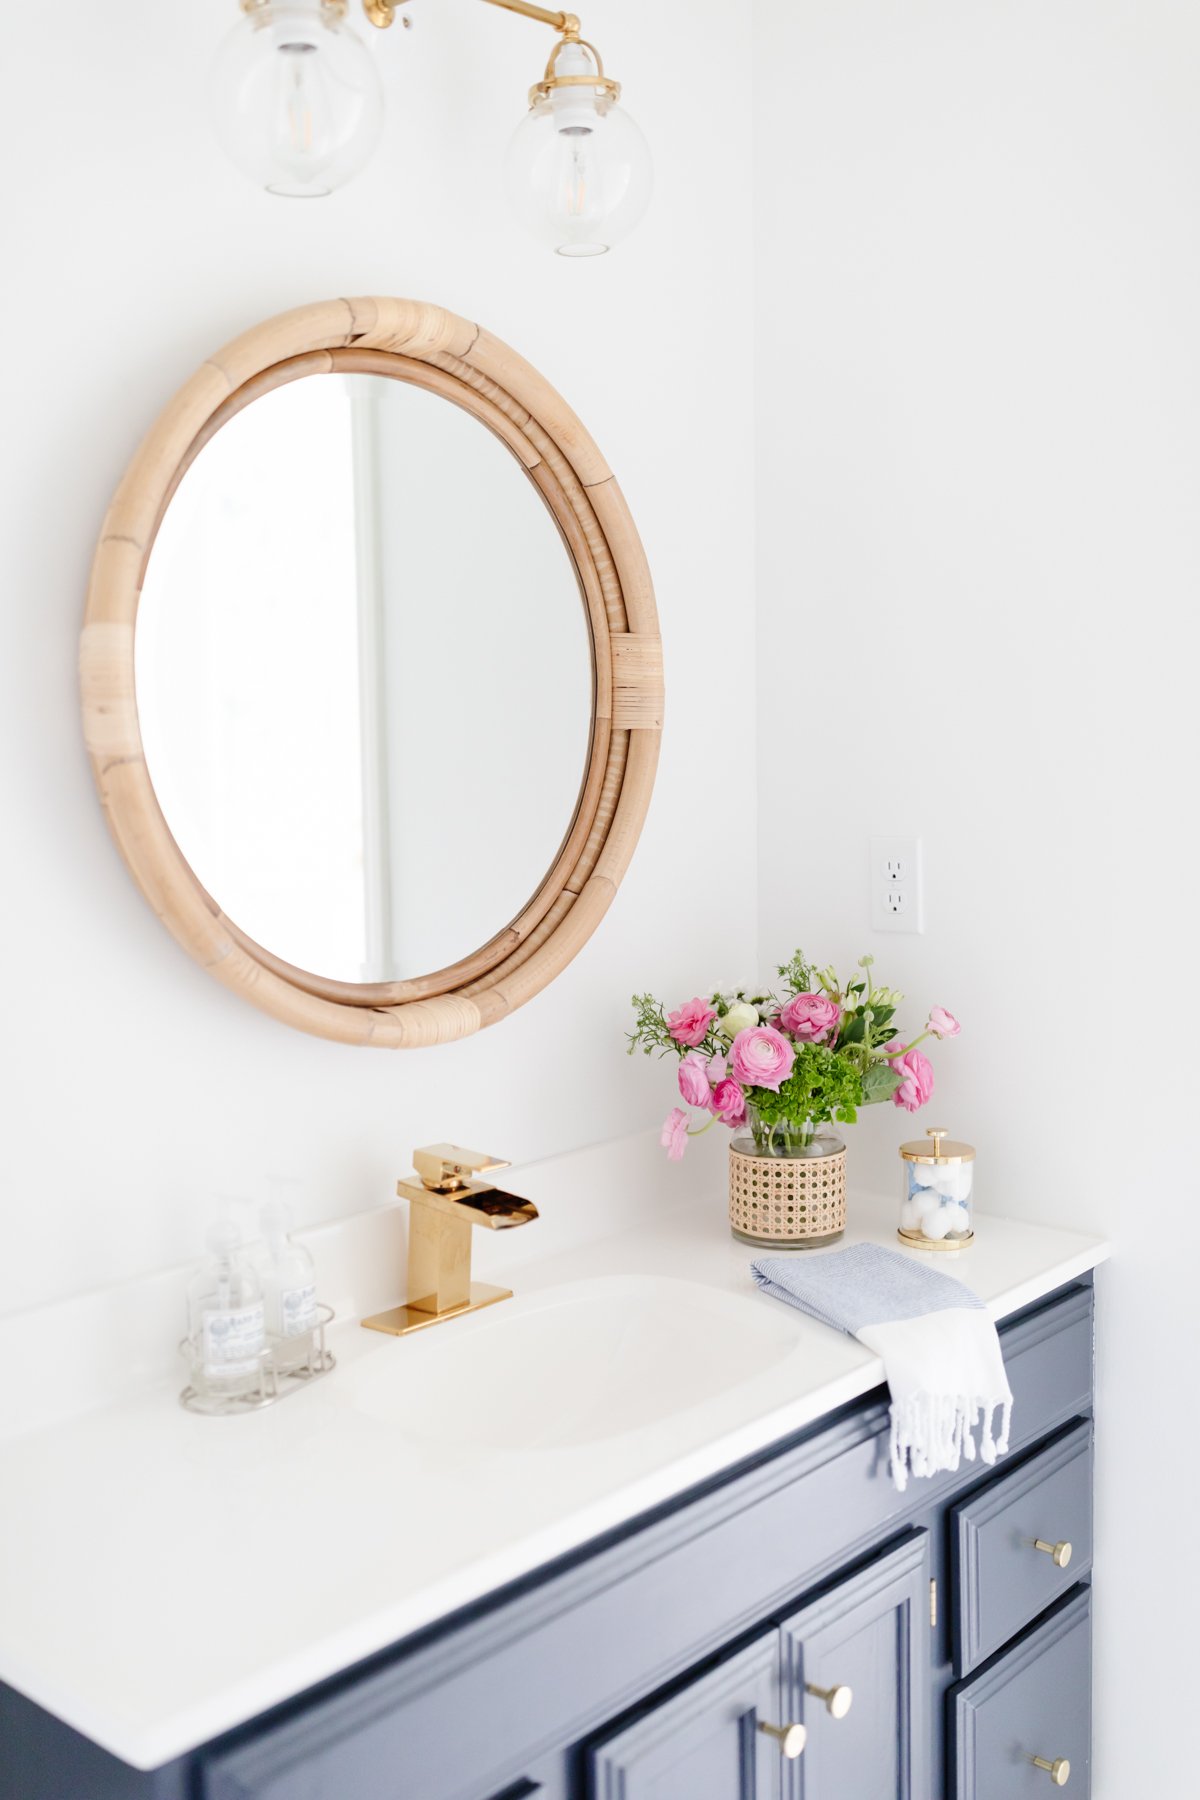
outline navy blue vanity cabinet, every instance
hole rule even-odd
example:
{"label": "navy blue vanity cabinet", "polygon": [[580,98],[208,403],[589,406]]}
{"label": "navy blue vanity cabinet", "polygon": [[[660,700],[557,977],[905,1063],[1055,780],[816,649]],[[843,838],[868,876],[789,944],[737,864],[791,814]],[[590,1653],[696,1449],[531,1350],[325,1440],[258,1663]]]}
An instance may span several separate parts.
{"label": "navy blue vanity cabinet", "polygon": [[951,1510],[955,1605],[955,1658],[957,1671],[964,1675],[982,1662],[1081,1579],[1090,1575],[1092,1556],[1092,1421],[1084,1419],[996,1476]]}
{"label": "navy blue vanity cabinet", "polygon": [[1080,1800],[1090,1795],[1091,1677],[1090,1588],[1081,1586],[1016,1641],[955,1690],[951,1697],[955,1753],[951,1800],[1039,1800],[1056,1787],[1067,1787]]}
{"label": "navy blue vanity cabinet", "polygon": [[761,1726],[787,1730],[780,1720],[780,1663],[778,1633],[771,1630],[656,1702],[588,1752],[590,1787],[597,1800],[671,1800],[671,1796],[687,1796],[689,1800],[781,1800],[781,1747]]}
{"label": "navy blue vanity cabinet", "polygon": [[0,1800],[526,1800],[1038,1800],[1069,1770],[1070,1793],[1087,1798],[1090,1776],[1090,1635],[1093,1292],[1088,1277],[1009,1318],[1000,1329],[1015,1405],[1011,1453],[992,1470],[976,1463],[897,1493],[889,1479],[887,1394],[879,1389],[655,1510],[151,1775],[127,1769],[18,1696],[0,1691]]}
{"label": "navy blue vanity cabinet", "polygon": [[822,1592],[772,1630],[636,1712],[633,1719],[588,1747],[590,1790],[596,1800],[813,1800],[820,1796],[871,1796],[873,1800],[925,1800],[928,1793],[929,1573],[927,1534],[919,1531]]}
{"label": "navy blue vanity cabinet", "polygon": [[784,1709],[807,1725],[807,1742],[795,1764],[784,1800],[830,1800],[859,1795],[872,1800],[924,1800],[930,1791],[931,1589],[928,1533],[921,1530],[807,1603],[782,1623]]}

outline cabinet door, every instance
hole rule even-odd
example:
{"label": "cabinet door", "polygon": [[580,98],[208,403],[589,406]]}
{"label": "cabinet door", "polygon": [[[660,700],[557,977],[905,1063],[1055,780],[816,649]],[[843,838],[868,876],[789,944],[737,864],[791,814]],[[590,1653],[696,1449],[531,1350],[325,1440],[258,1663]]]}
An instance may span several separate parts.
{"label": "cabinet door", "polygon": [[808,1726],[804,1754],[789,1766],[784,1788],[785,1800],[928,1800],[930,1653],[930,1600],[927,1534],[919,1531],[819,1596],[783,1623],[783,1703],[790,1717]]}
{"label": "cabinet door", "polygon": [[772,1631],[649,1708],[633,1722],[590,1747],[588,1755],[591,1800],[781,1800],[781,1752],[777,1741],[758,1729],[760,1723],[778,1724],[779,1676],[777,1632]]}

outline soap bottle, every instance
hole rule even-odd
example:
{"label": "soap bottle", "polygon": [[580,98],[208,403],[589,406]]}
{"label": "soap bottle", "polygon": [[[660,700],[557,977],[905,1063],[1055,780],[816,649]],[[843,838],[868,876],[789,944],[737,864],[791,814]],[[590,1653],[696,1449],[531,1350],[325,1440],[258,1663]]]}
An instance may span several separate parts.
{"label": "soap bottle", "polygon": [[267,1330],[275,1342],[275,1361],[280,1368],[295,1367],[308,1362],[312,1356],[314,1330],[318,1321],[314,1262],[308,1251],[288,1238],[283,1207],[269,1202],[260,1211],[260,1225],[266,1245],[267,1256],[262,1268]]}
{"label": "soap bottle", "polygon": [[264,1303],[260,1282],[241,1252],[241,1232],[232,1220],[223,1220],[212,1227],[206,1240],[210,1256],[191,1281],[188,1290],[189,1336],[192,1349],[192,1380],[197,1392],[218,1396],[235,1396],[251,1393],[261,1388],[266,1344]]}

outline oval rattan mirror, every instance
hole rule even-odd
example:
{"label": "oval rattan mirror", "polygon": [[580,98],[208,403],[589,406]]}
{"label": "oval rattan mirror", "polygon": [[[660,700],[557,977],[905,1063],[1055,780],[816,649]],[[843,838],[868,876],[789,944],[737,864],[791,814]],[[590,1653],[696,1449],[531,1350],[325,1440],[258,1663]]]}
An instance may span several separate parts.
{"label": "oval rattan mirror", "polygon": [[306,306],[260,325],[203,364],[139,448],[106,516],[93,568],[81,654],[86,741],[109,825],[139,887],[178,942],[227,986],[291,1025],[342,1041],[396,1047],[448,1041],[495,1022],[543,988],[579,950],[606,911],[637,841],[654,779],[662,712],[661,653],[651,584],[642,548],[617,484],[582,425],[539,374],[483,329],[434,307],[391,298]]}

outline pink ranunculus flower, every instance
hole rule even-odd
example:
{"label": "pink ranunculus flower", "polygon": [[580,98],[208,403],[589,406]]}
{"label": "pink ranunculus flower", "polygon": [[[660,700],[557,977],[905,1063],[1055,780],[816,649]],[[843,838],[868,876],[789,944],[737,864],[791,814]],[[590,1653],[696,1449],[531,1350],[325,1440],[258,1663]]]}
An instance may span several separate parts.
{"label": "pink ranunculus flower", "polygon": [[716,1009],[707,1001],[696,997],[667,1016],[667,1023],[671,1036],[680,1044],[695,1047],[702,1043],[712,1022],[717,1016]]}
{"label": "pink ranunculus flower", "polygon": [[898,1040],[886,1047],[891,1066],[901,1078],[901,1083],[892,1097],[894,1105],[914,1113],[931,1098],[934,1085],[933,1069],[928,1060],[917,1050],[907,1050]]}
{"label": "pink ranunculus flower", "polygon": [[765,1088],[777,1092],[790,1073],[795,1062],[795,1052],[788,1039],[772,1026],[746,1027],[733,1038],[729,1055],[729,1070],[733,1078],[745,1086]]}
{"label": "pink ranunculus flower", "polygon": [[660,1137],[660,1143],[666,1150],[668,1159],[674,1161],[681,1160],[686,1150],[688,1138],[688,1123],[687,1114],[677,1106],[668,1115],[663,1125]]}
{"label": "pink ranunculus flower", "polygon": [[777,1024],[803,1043],[818,1043],[823,1041],[836,1029],[840,1016],[840,1008],[823,994],[805,992],[793,996],[778,1014]]}
{"label": "pink ranunculus flower", "polygon": [[708,1109],[712,1098],[712,1090],[708,1070],[708,1060],[700,1051],[692,1050],[680,1062],[678,1073],[679,1090],[685,1102],[691,1106]]}
{"label": "pink ranunculus flower", "polygon": [[930,1011],[927,1028],[939,1039],[956,1037],[961,1032],[961,1025],[955,1016],[943,1007],[935,1006]]}
{"label": "pink ranunculus flower", "polygon": [[745,1122],[746,1108],[745,1097],[738,1083],[730,1076],[718,1080],[712,1091],[712,1109],[716,1117],[729,1127],[736,1127]]}

